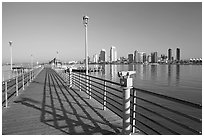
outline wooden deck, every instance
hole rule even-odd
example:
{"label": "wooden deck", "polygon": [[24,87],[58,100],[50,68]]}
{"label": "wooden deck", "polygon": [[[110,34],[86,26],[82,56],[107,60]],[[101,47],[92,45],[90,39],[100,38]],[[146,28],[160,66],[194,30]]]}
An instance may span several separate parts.
{"label": "wooden deck", "polygon": [[2,111],[2,134],[15,135],[20,135],[24,134],[29,135],[35,134],[40,135],[46,134],[49,135],[72,134],[113,134],[121,134],[122,126],[122,119],[108,109],[105,112],[102,108],[102,105],[93,99],[89,99],[87,95],[82,91],[73,88],[73,89],[68,88],[64,82],[55,71],[49,68],[44,68],[29,86],[23,91],[21,91],[19,96],[13,101],[9,103],[9,108],[4,108]]}

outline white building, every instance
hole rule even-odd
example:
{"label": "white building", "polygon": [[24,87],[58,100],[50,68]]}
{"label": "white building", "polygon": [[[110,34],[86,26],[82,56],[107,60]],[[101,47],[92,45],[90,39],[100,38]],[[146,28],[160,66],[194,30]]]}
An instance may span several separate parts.
{"label": "white building", "polygon": [[117,61],[117,54],[116,47],[112,46],[111,45],[110,52],[110,62],[114,62]]}
{"label": "white building", "polygon": [[143,63],[143,58],[144,52],[138,52],[138,61],[139,63]]}
{"label": "white building", "polygon": [[98,56],[99,55],[95,54],[93,56],[93,61],[94,63],[98,63]]}

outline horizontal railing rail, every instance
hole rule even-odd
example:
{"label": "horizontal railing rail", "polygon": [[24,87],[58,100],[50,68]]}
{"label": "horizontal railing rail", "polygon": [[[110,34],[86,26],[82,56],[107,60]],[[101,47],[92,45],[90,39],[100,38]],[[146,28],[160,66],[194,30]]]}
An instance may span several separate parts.
{"label": "horizontal railing rail", "polygon": [[[141,127],[146,127],[142,130],[146,129],[146,133],[151,130],[151,134],[202,134],[201,129],[202,125],[202,121],[201,117],[195,116],[192,115],[195,114],[201,114],[202,109],[202,105],[200,104],[193,103],[188,101],[164,95],[141,89],[137,88],[133,88],[131,96],[132,96],[131,106],[131,110],[132,126],[136,128],[141,129]],[[138,126],[137,121],[140,121],[140,127]],[[187,114],[191,109],[192,114]],[[143,123],[141,121],[146,121],[145,122],[145,124]],[[142,95],[138,95],[139,92]],[[153,126],[148,126],[150,125],[155,125]],[[181,111],[183,110],[184,112]]]}
{"label": "horizontal railing rail", "polygon": [[18,96],[18,94],[21,89],[24,90],[26,85],[28,86],[31,81],[38,75],[43,68],[44,67],[37,67],[39,68],[32,69],[27,72],[22,71],[19,73],[14,77],[10,79],[3,81],[2,82],[2,105],[7,108],[8,107],[8,103],[13,97]]}
{"label": "horizontal railing rail", "polygon": [[[130,100],[130,104],[131,128],[132,132],[134,133],[138,130],[146,134],[202,134],[201,130],[202,124],[202,120],[201,116],[202,112],[202,105],[181,99],[176,98],[145,90],[133,87],[131,90]],[[122,86],[118,83],[108,80],[89,75],[85,75],[84,73],[76,72],[72,72],[66,73],[62,70],[57,73],[66,81],[69,87],[75,86],[81,91],[85,91],[90,99],[92,97],[102,104],[105,111],[107,107],[116,114],[122,118],[123,117],[122,113],[123,109],[123,93]]]}
{"label": "horizontal railing rail", "polygon": [[181,103],[185,105],[194,107],[200,109],[202,108],[202,104],[193,103],[188,101],[176,98],[164,95],[156,93],[150,91],[137,88],[134,88],[134,90],[139,90],[141,92],[153,95],[154,96],[155,96],[169,100],[171,100],[175,102]]}
{"label": "horizontal railing rail", "polygon": [[[89,87],[91,82],[91,89],[89,88],[87,89],[87,94],[90,94],[90,90],[93,90],[96,92],[91,92],[93,98],[97,99],[95,100],[99,100],[101,99],[100,103],[105,104],[107,104],[102,108],[106,108],[106,107],[112,110],[116,114],[121,117],[122,117],[122,97],[122,91],[120,87],[120,84],[116,83],[118,84],[114,85],[115,87],[109,85],[112,84],[116,84],[113,82],[109,82],[111,81],[106,80],[91,76],[88,76],[84,74],[77,73],[73,73],[73,77],[74,85],[76,85],[79,89],[80,87],[81,86],[77,83],[80,83],[85,87],[82,89],[86,90],[86,80],[88,80],[88,87]],[[81,76],[81,80],[79,80],[80,74]],[[105,83],[107,84],[104,84]]]}

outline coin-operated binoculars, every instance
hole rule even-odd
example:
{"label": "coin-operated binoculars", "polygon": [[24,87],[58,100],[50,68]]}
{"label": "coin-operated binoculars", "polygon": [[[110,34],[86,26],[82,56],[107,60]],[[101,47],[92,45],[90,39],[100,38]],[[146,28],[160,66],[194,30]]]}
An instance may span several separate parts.
{"label": "coin-operated binoculars", "polygon": [[133,79],[129,77],[132,75],[137,73],[135,72],[137,71],[120,71],[122,72],[118,72],[118,76],[120,79],[121,88],[123,89],[123,128],[122,133],[128,135],[126,134],[130,134],[131,130],[130,119],[130,89],[132,88],[133,84]]}
{"label": "coin-operated binoculars", "polygon": [[120,71],[122,72],[118,72],[118,77],[120,78],[120,82],[121,86],[126,87],[132,87],[133,83],[132,77],[131,79],[130,76],[137,73],[135,72],[137,71]]}

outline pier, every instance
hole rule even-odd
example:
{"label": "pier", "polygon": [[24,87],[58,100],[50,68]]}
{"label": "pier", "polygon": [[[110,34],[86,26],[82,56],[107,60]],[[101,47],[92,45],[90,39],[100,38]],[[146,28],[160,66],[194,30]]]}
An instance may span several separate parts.
{"label": "pier", "polygon": [[13,102],[9,103],[9,108],[3,110],[2,123],[2,130],[3,134],[52,134],[56,135],[63,134],[120,134],[121,130],[122,119],[109,110],[104,111],[100,103],[99,103],[93,99],[90,100],[88,96],[83,92],[76,89],[71,89],[67,88],[63,80],[50,68],[44,68],[39,74],[30,84]]}
{"label": "pier", "polygon": [[[189,114],[184,110],[182,110],[182,106],[187,106],[191,110],[200,114],[202,110],[202,105],[171,97],[132,87],[126,101],[124,101],[124,93],[127,88],[125,88],[119,83],[103,79],[77,72],[66,72],[62,69],[55,69],[45,65],[44,67],[31,70],[18,76],[13,79],[7,81],[3,81],[2,86],[2,135],[31,135],[35,134],[40,135],[60,135],[64,134],[77,135],[110,135],[133,134],[202,134],[201,129],[202,121],[201,116]],[[179,110],[175,110],[176,106],[172,108],[164,104],[163,100],[169,104],[173,103],[173,106],[180,105]],[[131,105],[126,108],[124,107],[124,103],[128,103]],[[175,118],[177,115],[179,119]]]}

